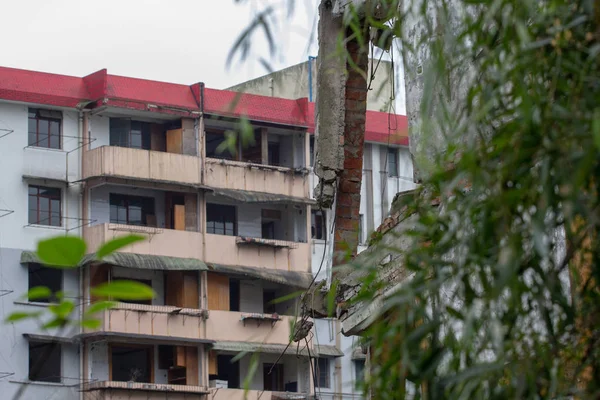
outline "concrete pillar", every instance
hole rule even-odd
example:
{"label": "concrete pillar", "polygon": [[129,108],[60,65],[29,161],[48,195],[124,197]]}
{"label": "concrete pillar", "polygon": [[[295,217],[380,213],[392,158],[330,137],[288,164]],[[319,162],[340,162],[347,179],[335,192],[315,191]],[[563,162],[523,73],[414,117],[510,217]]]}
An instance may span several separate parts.
{"label": "concrete pillar", "polygon": [[264,127],[260,128],[261,140],[261,163],[264,165],[268,165],[268,128]]}
{"label": "concrete pillar", "polygon": [[185,227],[187,231],[198,232],[198,220],[197,216],[198,212],[198,206],[197,199],[198,197],[197,193],[186,193],[184,201],[185,201]]}
{"label": "concrete pillar", "polygon": [[344,122],[344,99],[346,75],[346,59],[338,50],[338,43],[339,33],[343,31],[343,19],[342,15],[334,16],[331,2],[323,0],[319,7],[319,49],[317,61],[317,82],[315,119],[316,133],[316,153],[315,174],[319,177],[319,182],[315,190],[315,198],[322,208],[331,208],[336,190],[337,178],[343,167],[343,150],[341,146],[344,140],[343,136]]}
{"label": "concrete pillar", "polygon": [[195,123],[194,119],[190,118],[182,118],[182,154],[187,155],[192,155],[197,156],[197,150],[196,139],[195,126],[194,128]]}

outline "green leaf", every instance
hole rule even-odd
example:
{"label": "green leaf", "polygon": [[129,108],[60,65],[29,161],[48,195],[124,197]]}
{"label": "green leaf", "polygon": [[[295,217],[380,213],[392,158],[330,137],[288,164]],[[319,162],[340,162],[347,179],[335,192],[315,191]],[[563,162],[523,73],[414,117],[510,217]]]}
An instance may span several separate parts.
{"label": "green leaf", "polygon": [[26,298],[30,301],[32,301],[42,299],[46,299],[50,298],[52,294],[51,290],[47,287],[43,286],[38,286],[29,290],[26,296]]}
{"label": "green leaf", "polygon": [[334,315],[334,313],[336,302],[337,289],[338,281],[336,280],[334,281],[333,281],[329,291],[327,295],[327,304],[328,316],[330,317]]}
{"label": "green leaf", "polygon": [[154,298],[155,294],[154,290],[148,286],[139,282],[124,280],[118,280],[103,284],[102,284],[92,289],[92,295],[100,297],[113,298],[117,300],[149,300]]}
{"label": "green leaf", "polygon": [[594,111],[592,119],[592,131],[594,142],[597,148],[600,150],[600,108],[596,108]]}
{"label": "green leaf", "polygon": [[145,237],[140,235],[128,235],[126,236],[122,236],[106,242],[97,250],[96,255],[97,259],[102,259],[108,255],[113,253],[118,250],[125,247],[137,242],[145,240]]}
{"label": "green leaf", "polygon": [[278,304],[291,300],[298,298],[305,292],[303,291],[296,291],[289,294],[278,297],[270,301],[269,300],[269,304]]}
{"label": "green leaf", "polygon": [[71,314],[75,307],[74,303],[71,301],[64,301],[58,304],[49,306],[49,310],[60,319],[64,319],[66,318]]}
{"label": "green leaf", "polygon": [[14,312],[9,315],[5,320],[5,322],[10,323],[30,318],[34,318],[39,316],[43,313],[38,311],[39,312]]}
{"label": "green leaf", "polygon": [[51,267],[66,268],[74,268],[78,266],[86,252],[86,244],[81,238],[73,236],[63,236],[41,241],[38,244],[37,251],[37,255],[43,264]]}
{"label": "green leaf", "polygon": [[48,322],[41,327],[44,329],[50,329],[62,327],[66,325],[67,323],[67,319],[58,317]]}
{"label": "green leaf", "polygon": [[80,324],[84,328],[94,329],[98,329],[101,325],[101,321],[97,319],[83,319]]}
{"label": "green leaf", "polygon": [[99,301],[90,305],[87,309],[85,313],[87,315],[91,315],[107,309],[114,308],[112,307],[116,306],[117,302],[111,301]]}

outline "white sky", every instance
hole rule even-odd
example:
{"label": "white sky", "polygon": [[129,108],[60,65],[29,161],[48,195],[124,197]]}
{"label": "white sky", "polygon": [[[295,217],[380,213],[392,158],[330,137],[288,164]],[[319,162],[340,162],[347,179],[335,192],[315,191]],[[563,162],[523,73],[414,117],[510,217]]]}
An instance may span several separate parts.
{"label": "white sky", "polygon": [[[320,0],[103,0],[99,1],[79,0],[1,0],[2,4],[2,35],[0,55],[0,65],[77,76],[84,76],[104,68],[111,74],[185,84],[204,82],[208,87],[221,89],[269,73],[257,60],[262,57],[269,60],[274,71],[307,60],[309,55],[317,56],[316,40],[310,41],[312,30],[316,36],[317,8]],[[230,68],[226,68],[228,55],[235,41],[257,13],[268,5],[273,5],[279,10],[278,27],[273,34],[280,50],[274,58],[270,57],[265,36],[261,30],[255,34],[252,53],[246,62],[234,61]],[[404,114],[403,83],[401,74],[398,83],[399,97],[396,111]],[[295,3],[295,12],[290,20],[285,13],[290,2]]]}
{"label": "white sky", "polygon": [[[262,9],[267,1],[249,0],[236,4],[234,0],[108,0],[97,1],[77,0],[32,0],[12,1],[4,0],[2,7],[2,44],[0,54],[0,65],[4,66],[79,76],[83,76],[106,67],[110,74],[120,75],[187,84],[203,81],[208,87],[223,88],[268,73],[254,58],[242,64],[238,61],[227,71],[225,66],[228,54],[237,37],[248,24],[257,9]],[[308,58],[307,46],[312,22],[315,16],[317,1],[297,0],[294,18],[283,25],[285,31],[276,32],[276,39],[280,42],[283,53],[272,66],[277,69],[304,61]],[[254,43],[261,45],[255,55],[268,57],[266,42],[261,31]],[[316,55],[316,47],[312,47],[310,55]],[[282,0],[272,2],[284,5]]]}

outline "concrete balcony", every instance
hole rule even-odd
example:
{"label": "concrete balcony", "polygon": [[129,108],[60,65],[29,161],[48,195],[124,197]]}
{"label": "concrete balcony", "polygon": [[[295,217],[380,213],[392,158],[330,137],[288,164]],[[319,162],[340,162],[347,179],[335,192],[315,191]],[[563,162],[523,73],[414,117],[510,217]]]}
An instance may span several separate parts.
{"label": "concrete balcony", "polygon": [[67,152],[62,150],[50,149],[34,147],[27,147],[24,149],[23,162],[23,176],[27,178],[37,178],[63,182],[75,182],[78,178],[78,164],[72,160],[76,157],[72,156],[67,166]]}
{"label": "concrete balcony", "polygon": [[101,322],[100,329],[86,329],[84,333],[89,334],[97,332],[122,335],[131,335],[137,337],[144,337],[153,336],[164,341],[170,338],[179,341],[204,339],[205,311],[171,306],[147,305],[141,304],[119,303],[116,307],[102,312],[96,316]]}
{"label": "concrete balcony", "polygon": [[205,184],[211,187],[223,189],[228,189],[267,193],[298,198],[310,198],[309,188],[310,184],[308,174],[297,172],[289,168],[279,167],[225,160],[207,158],[205,165]]}
{"label": "concrete balcony", "polygon": [[204,400],[209,392],[206,388],[198,386],[186,385],[156,384],[150,383],[128,382],[102,381],[85,383],[82,386],[83,400],[119,400],[123,399],[134,400],[162,400],[166,399],[173,400]]}
{"label": "concrete balcony", "polygon": [[109,177],[131,179],[145,181],[156,181],[166,183],[172,183],[184,185],[200,185],[201,180],[200,167],[200,158],[198,157],[180,154],[110,146],[103,146],[86,152],[84,162],[84,179],[99,177]]}
{"label": "concrete balcony", "polygon": [[258,390],[248,390],[247,392],[243,389],[223,389],[225,388],[218,389],[210,388],[214,391],[211,400],[257,400],[272,399],[274,395],[278,398],[289,399],[309,399],[307,395],[299,393],[281,393]]}
{"label": "concrete balcony", "polygon": [[206,234],[205,238],[206,250],[206,262],[211,263],[229,265],[234,265],[300,272],[310,272],[311,268],[310,263],[310,245],[306,243],[279,241],[258,241],[254,243],[242,240],[238,237],[212,234]]}
{"label": "concrete balcony", "polygon": [[[280,316],[280,321],[273,321],[269,319],[270,315],[254,314],[239,312],[213,310],[209,310],[209,317],[206,322],[206,339],[218,341],[228,341],[249,342],[265,344],[275,344],[286,345],[289,343],[291,322],[295,319],[291,316]],[[242,316],[247,317],[242,321]],[[251,316],[256,318],[247,318]]]}
{"label": "concrete balcony", "polygon": [[139,234],[147,236],[147,240],[133,244],[119,251],[124,252],[148,255],[165,256],[184,258],[202,259],[202,234],[198,232],[139,226],[106,223],[84,228],[84,239],[88,246],[88,251],[93,252],[105,242],[119,236],[134,234]]}

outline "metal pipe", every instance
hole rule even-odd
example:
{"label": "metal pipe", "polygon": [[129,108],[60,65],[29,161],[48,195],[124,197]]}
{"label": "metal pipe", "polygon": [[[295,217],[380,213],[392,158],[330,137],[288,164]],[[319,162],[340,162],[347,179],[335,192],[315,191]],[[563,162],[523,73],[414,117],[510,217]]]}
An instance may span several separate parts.
{"label": "metal pipe", "polygon": [[312,61],[317,59],[313,56],[308,56],[308,77],[309,101],[313,103],[313,91],[312,86],[313,80],[312,65]]}

